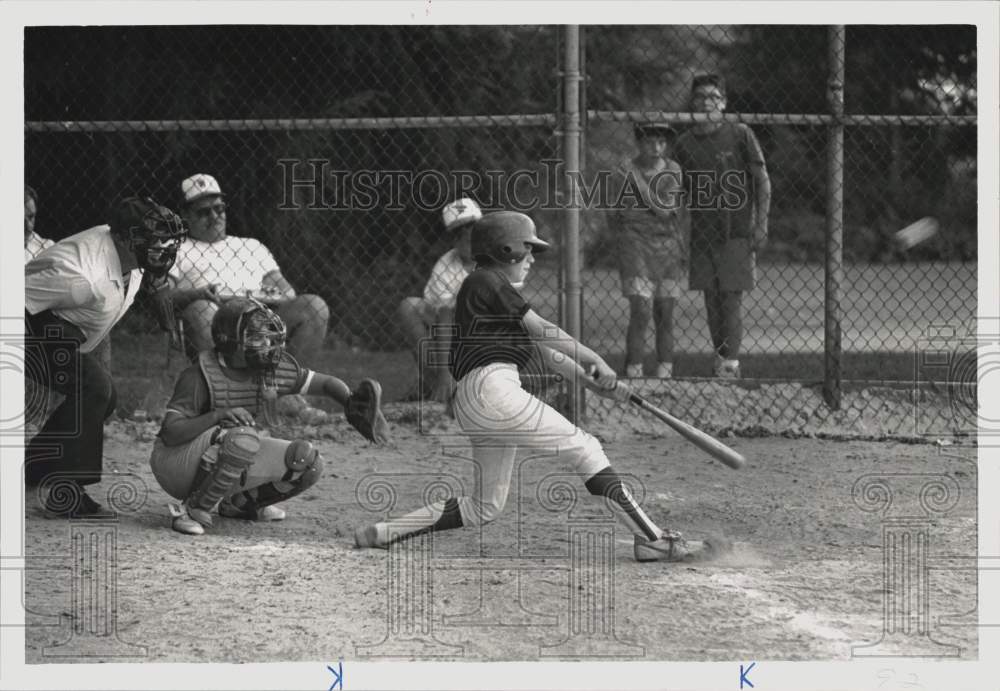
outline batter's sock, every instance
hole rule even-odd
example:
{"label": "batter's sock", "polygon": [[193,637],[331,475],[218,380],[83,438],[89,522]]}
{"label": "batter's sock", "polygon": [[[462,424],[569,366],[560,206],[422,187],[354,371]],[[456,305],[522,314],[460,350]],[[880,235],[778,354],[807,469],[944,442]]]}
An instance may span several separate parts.
{"label": "batter's sock", "polygon": [[614,469],[609,466],[603,469],[585,481],[585,485],[591,495],[607,497],[619,516],[634,534],[651,541],[659,539],[663,534],[662,530],[649,518],[637,503]]}
{"label": "batter's sock", "polygon": [[405,539],[429,532],[435,532],[459,528],[464,525],[457,498],[451,498],[443,502],[436,502],[404,516],[376,524],[377,538],[378,545],[386,545],[401,539]]}

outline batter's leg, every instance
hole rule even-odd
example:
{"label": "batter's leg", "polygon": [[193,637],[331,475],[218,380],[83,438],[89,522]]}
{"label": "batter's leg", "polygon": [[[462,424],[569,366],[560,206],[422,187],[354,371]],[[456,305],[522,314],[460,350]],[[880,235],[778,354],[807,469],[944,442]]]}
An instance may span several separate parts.
{"label": "batter's leg", "polygon": [[455,497],[433,503],[399,518],[377,523],[357,531],[355,535],[356,544],[360,547],[384,547],[395,541],[428,532],[434,532],[484,524],[494,520],[502,511],[508,495],[512,470],[518,447],[497,440],[472,437],[472,442],[475,465],[475,476],[472,496]]}

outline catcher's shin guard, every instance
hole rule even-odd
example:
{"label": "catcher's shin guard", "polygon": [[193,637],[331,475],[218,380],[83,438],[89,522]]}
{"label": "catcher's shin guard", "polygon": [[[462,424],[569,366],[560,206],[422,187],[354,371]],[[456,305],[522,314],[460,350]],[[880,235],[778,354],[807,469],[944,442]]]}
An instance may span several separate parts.
{"label": "catcher's shin guard", "polygon": [[284,501],[300,494],[317,483],[321,476],[324,465],[322,457],[309,441],[296,440],[286,449],[285,462],[289,469],[281,480],[272,481],[232,496],[229,502],[248,517],[255,517],[260,509]]}
{"label": "catcher's shin guard", "polygon": [[[211,511],[228,492],[238,483],[243,472],[253,464],[254,458],[260,449],[260,439],[257,431],[248,427],[237,427],[228,430],[218,449],[217,458],[211,468],[209,468],[186,501],[190,516],[204,525],[211,525]],[[203,458],[202,463],[211,462],[210,458]]]}

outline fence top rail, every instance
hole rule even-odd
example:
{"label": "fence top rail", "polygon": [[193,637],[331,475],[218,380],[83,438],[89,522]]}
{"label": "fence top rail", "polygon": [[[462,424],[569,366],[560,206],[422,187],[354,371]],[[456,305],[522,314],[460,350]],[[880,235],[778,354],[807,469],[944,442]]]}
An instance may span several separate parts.
{"label": "fence top rail", "polygon": [[312,118],[167,120],[29,121],[25,123],[25,130],[31,132],[119,132],[123,130],[140,132],[145,131],[233,131],[348,130],[419,129],[454,127],[472,128],[506,126],[554,126],[556,122],[555,114],[511,114],[504,115],[350,118]]}
{"label": "fence top rail", "polygon": [[[556,126],[556,114],[514,114],[502,115],[353,118],[306,118],[171,120],[29,121],[24,124],[27,132],[39,132],[202,131],[246,131],[426,129],[452,127],[474,128],[508,126]],[[978,120],[976,115],[874,115],[854,114],[837,117],[829,114],[732,113],[717,115],[701,113],[655,111],[616,111],[590,110],[588,120],[603,122],[630,123],[666,122],[674,124],[689,124],[710,121],[741,122],[749,124],[826,126],[838,124],[849,126],[975,126]]]}
{"label": "fence top rail", "polygon": [[729,113],[719,114],[655,111],[616,111],[592,110],[588,112],[588,119],[604,122],[637,123],[664,122],[674,124],[688,124],[719,121],[766,125],[770,124],[827,126],[838,124],[849,126],[893,126],[976,125],[977,115],[929,115],[847,114],[838,117],[830,114],[752,113]]}

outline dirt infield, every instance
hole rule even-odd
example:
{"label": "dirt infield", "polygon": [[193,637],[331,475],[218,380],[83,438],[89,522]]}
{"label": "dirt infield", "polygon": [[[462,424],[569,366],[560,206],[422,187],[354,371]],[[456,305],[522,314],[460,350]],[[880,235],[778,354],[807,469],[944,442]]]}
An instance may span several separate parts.
{"label": "dirt infield", "polygon": [[[351,534],[394,501],[394,512],[410,510],[447,483],[469,484],[472,476],[454,424],[436,407],[392,406],[388,412],[396,435],[392,447],[370,448],[341,421],[306,433],[320,441],[328,472],[307,495],[287,502],[287,521],[260,525],[221,518],[206,536],[191,538],[170,531],[165,495],[150,474],[147,459],[155,424],[119,423],[108,426],[106,477],[95,496],[113,495],[124,511],[110,529],[117,548],[110,572],[117,575],[116,616],[98,621],[100,631],[117,630],[117,650],[134,658],[111,658],[110,637],[86,636],[94,622],[81,620],[80,598],[110,613],[101,597],[73,591],[73,559],[79,557],[77,576],[100,566],[71,548],[71,531],[94,531],[88,522],[44,518],[34,493],[27,496],[26,659],[29,663],[104,660],[237,662],[382,657],[506,660],[607,657],[672,660],[779,659],[846,659],[854,646],[879,642],[887,625],[898,632],[883,641],[884,649],[897,654],[977,657],[976,606],[976,449],[921,444],[776,438],[726,440],[750,459],[747,469],[734,473],[678,438],[595,425],[609,455],[657,522],[691,535],[722,534],[736,542],[732,553],[714,563],[693,565],[639,564],[632,559],[629,537],[610,524],[600,503],[586,496],[581,483],[551,457],[527,458],[517,465],[505,514],[487,528],[434,535],[433,552],[421,553],[419,540],[395,552],[353,549]],[[884,563],[927,576],[925,592],[904,580],[886,589]],[[588,536],[591,556],[610,546],[613,559],[573,560],[578,535]],[[900,531],[909,531],[926,550],[906,552]],[[901,618],[884,625],[883,602]],[[883,539],[897,539],[894,550],[883,550]],[[900,603],[915,596],[907,618]]]}

